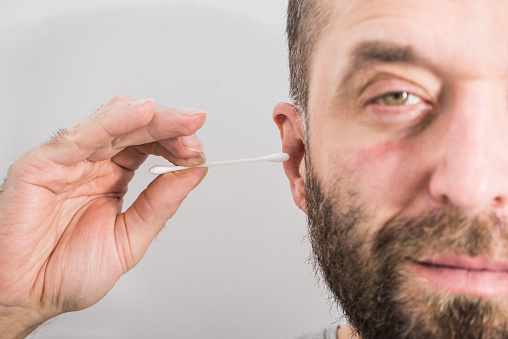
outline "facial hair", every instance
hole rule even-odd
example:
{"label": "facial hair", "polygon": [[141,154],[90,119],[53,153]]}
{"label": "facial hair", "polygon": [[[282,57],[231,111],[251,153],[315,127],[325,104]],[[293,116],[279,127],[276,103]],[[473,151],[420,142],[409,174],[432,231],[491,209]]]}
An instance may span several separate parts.
{"label": "facial hair", "polygon": [[408,268],[408,260],[421,258],[426,253],[438,254],[449,253],[473,257],[481,255],[488,257],[492,255],[493,241],[508,240],[507,225],[494,215],[484,218],[468,218],[460,211],[448,208],[434,210],[424,215],[403,219],[394,218],[383,225],[369,239],[366,230],[371,218],[366,209],[356,202],[357,194],[346,187],[342,179],[325,187],[314,171],[309,154],[306,159],[306,194],[309,232],[315,264],[334,297],[343,310],[356,335],[364,339],[429,338],[457,339],[480,338],[508,338],[508,304],[505,298],[491,298],[454,294],[432,287],[424,280],[415,276]]}

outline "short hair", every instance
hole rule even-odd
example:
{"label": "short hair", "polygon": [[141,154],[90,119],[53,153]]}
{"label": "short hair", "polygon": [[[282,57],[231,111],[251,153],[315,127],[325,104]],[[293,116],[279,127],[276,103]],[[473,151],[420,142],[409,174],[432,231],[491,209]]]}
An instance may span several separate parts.
{"label": "short hair", "polygon": [[324,0],[289,0],[288,4],[286,33],[288,42],[289,56],[290,84],[290,96],[293,101],[293,103],[305,122],[307,117],[309,90],[309,84],[313,50],[324,26],[327,21],[326,18],[327,14],[324,10],[323,5],[317,2]]}

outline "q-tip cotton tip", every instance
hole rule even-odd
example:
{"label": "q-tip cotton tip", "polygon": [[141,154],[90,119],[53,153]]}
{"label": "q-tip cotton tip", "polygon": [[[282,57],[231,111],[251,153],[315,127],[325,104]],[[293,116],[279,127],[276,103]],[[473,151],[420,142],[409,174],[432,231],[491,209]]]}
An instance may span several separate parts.
{"label": "q-tip cotton tip", "polygon": [[290,156],[285,153],[278,153],[262,157],[245,159],[233,160],[207,163],[193,167],[179,166],[156,166],[152,167],[149,171],[154,175],[158,175],[170,172],[178,171],[187,169],[205,167],[214,167],[232,165],[251,163],[258,162],[284,162],[289,160]]}
{"label": "q-tip cotton tip", "polygon": [[269,155],[265,157],[263,157],[264,161],[269,162],[284,162],[288,160],[289,160],[290,156],[288,154],[284,153],[276,153],[278,154]]}

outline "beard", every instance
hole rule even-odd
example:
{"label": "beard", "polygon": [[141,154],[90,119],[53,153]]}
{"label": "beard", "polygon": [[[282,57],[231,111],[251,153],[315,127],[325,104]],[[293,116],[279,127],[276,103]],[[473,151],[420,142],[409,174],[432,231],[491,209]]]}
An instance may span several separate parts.
{"label": "beard", "polygon": [[508,240],[507,225],[493,214],[486,218],[469,218],[459,211],[450,209],[436,209],[425,215],[403,219],[392,218],[369,237],[367,230],[370,217],[366,208],[355,202],[357,195],[339,180],[331,185],[323,186],[312,167],[310,156],[306,156],[306,195],[309,231],[316,271],[320,272],[335,300],[342,308],[355,333],[363,339],[402,338],[461,338],[508,338],[508,304],[505,296],[492,298],[455,294],[430,286],[425,280],[416,276],[409,270],[408,263],[409,259],[417,259],[429,253],[436,254],[450,253],[472,257],[481,255],[491,258],[494,242]]}

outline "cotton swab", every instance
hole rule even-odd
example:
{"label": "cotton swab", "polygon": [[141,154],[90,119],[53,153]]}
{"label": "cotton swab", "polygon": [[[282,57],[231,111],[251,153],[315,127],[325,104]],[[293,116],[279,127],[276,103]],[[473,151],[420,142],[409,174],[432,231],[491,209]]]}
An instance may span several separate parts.
{"label": "cotton swab", "polygon": [[212,167],[232,165],[251,163],[258,162],[284,162],[290,159],[289,154],[282,153],[274,154],[262,157],[245,159],[233,160],[226,161],[205,163],[194,167],[176,166],[156,166],[152,167],[149,171],[151,174],[158,175],[171,172],[189,169],[193,168],[208,167]]}

